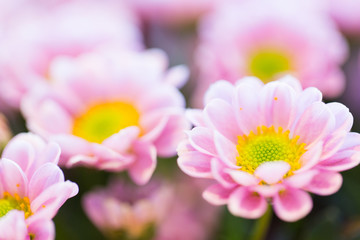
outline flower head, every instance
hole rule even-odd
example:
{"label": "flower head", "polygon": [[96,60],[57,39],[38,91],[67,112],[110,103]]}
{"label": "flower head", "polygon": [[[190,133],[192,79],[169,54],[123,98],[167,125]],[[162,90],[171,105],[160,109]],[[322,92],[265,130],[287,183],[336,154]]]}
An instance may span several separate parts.
{"label": "flower head", "polygon": [[205,199],[214,204],[227,204],[230,211],[235,215],[248,218],[258,218],[266,211],[268,203],[272,204],[277,216],[286,221],[295,221],[307,215],[313,206],[309,192],[321,195],[329,195],[335,193],[342,185],[342,176],[337,172],[349,169],[357,165],[360,160],[360,134],[349,132],[352,126],[353,119],[347,108],[339,103],[323,103],[320,91],[312,87],[302,90],[298,81],[292,77],[287,76],[277,81],[266,84],[253,77],[244,78],[233,85],[225,81],[220,81],[212,85],[206,93],[204,110],[189,110],[188,115],[195,126],[188,134],[188,138],[181,143],[178,149],[178,164],[183,171],[193,177],[210,178],[218,181],[204,192]]}
{"label": "flower head", "polygon": [[[0,96],[7,105],[13,108],[19,108],[22,98],[30,88],[37,84],[49,84],[53,81],[51,65],[54,61],[65,56],[73,57],[97,49],[103,49],[110,46],[125,49],[142,49],[140,30],[137,25],[137,19],[131,11],[118,1],[109,0],[100,2],[95,0],[81,1],[22,1],[9,9],[6,15],[10,15],[4,21],[4,26],[0,23],[1,44],[0,55]],[[12,56],[22,56],[16,58]]]}
{"label": "flower head", "polygon": [[[230,1],[224,4],[204,20],[200,28],[200,41],[196,57],[196,63],[199,69],[199,80],[198,89],[195,95],[198,106],[209,84],[219,79],[224,79],[233,82],[244,76],[256,76],[266,83],[288,74],[292,74],[300,80],[303,87],[315,86],[321,90],[325,96],[331,97],[338,96],[344,89],[344,77],[339,65],[344,63],[347,53],[347,46],[345,40],[325,14],[320,14],[317,7],[311,7],[299,1],[295,3],[281,0],[271,1],[257,0],[253,1]],[[300,11],[303,16],[295,17]]]}
{"label": "flower head", "polygon": [[44,141],[37,136],[29,133],[30,134],[20,134],[14,137],[5,148],[0,163],[0,173],[1,177],[0,182],[0,239],[17,239],[29,239],[54,239],[54,227],[51,220],[56,214],[61,205],[68,199],[76,195],[78,191],[77,185],[69,181],[64,181],[64,176],[61,170],[57,165],[60,153],[60,148],[55,143],[50,143],[46,145]]}
{"label": "flower head", "polygon": [[149,180],[156,166],[156,156],[169,157],[176,154],[176,146],[183,137],[183,130],[189,127],[184,115],[184,98],[174,85],[179,86],[186,80],[187,70],[182,66],[175,67],[166,72],[167,60],[163,52],[156,50],[152,50],[142,53],[133,52],[123,53],[115,53],[116,57],[94,53],[81,56],[74,59],[64,59],[58,62],[54,68],[58,84],[51,87],[42,87],[34,88],[26,98],[22,107],[29,129],[41,135],[58,143],[62,149],[61,164],[71,166],[80,164],[94,167],[105,170],[116,171],[128,170],[131,177],[137,184],[144,184]]}
{"label": "flower head", "polygon": [[[209,236],[203,228],[213,226],[215,217],[217,213],[216,209],[202,200],[196,183],[182,179],[175,184],[156,181],[151,181],[147,185],[139,187],[125,183],[119,180],[112,181],[106,188],[101,188],[86,194],[83,200],[83,206],[85,211],[90,219],[103,234],[111,239],[125,238],[126,239],[157,239],[155,240],[179,239],[198,240],[205,239]],[[178,226],[186,226],[186,232]]]}

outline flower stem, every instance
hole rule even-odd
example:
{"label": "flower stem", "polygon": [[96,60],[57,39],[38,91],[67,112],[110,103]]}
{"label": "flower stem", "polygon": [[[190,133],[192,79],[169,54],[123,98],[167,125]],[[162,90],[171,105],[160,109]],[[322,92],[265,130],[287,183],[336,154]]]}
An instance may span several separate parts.
{"label": "flower stem", "polygon": [[270,225],[272,217],[272,208],[269,204],[269,206],[265,214],[255,222],[252,232],[250,236],[250,240],[264,240],[268,231],[268,229]]}

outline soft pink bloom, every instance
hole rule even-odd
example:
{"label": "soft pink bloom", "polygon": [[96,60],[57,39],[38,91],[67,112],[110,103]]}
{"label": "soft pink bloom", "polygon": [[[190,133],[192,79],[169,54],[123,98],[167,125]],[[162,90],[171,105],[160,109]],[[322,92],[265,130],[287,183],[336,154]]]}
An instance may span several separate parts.
{"label": "soft pink bloom", "polygon": [[253,77],[245,78],[237,82],[235,86],[226,81],[219,81],[213,84],[205,94],[205,110],[189,110],[188,116],[195,126],[188,134],[188,138],[178,146],[178,164],[183,171],[193,177],[214,179],[216,183],[205,190],[203,194],[204,198],[215,205],[227,204],[230,211],[235,215],[247,218],[257,218],[263,215],[270,203],[278,217],[285,221],[296,221],[309,213],[312,207],[312,201],[309,192],[321,195],[329,195],[338,191],[342,183],[342,177],[338,172],[352,168],[360,163],[360,137],[358,133],[349,132],[354,119],[345,106],[335,102],[326,104],[322,102],[322,93],[317,89],[312,87],[302,90],[298,81],[292,77],[286,76],[279,80],[266,84]]}
{"label": "soft pink bloom", "polygon": [[114,171],[128,170],[131,177],[137,184],[143,184],[147,182],[155,169],[157,156],[168,157],[176,155],[176,146],[184,136],[183,130],[190,128],[184,116],[185,99],[176,87],[183,85],[187,77],[187,69],[183,66],[177,66],[167,70],[167,58],[161,50],[150,50],[142,53],[134,52],[114,52],[112,56],[101,54],[93,54],[83,55],[73,59],[63,59],[52,66],[56,82],[51,87],[45,86],[35,87],[23,101],[22,109],[30,130],[58,143],[62,150],[61,164],[71,167],[78,164],[90,166],[105,170]]}
{"label": "soft pink bloom", "polygon": [[210,231],[209,227],[213,226],[217,215],[216,209],[202,200],[198,187],[193,183],[189,181],[177,183],[176,185],[169,183],[162,183],[154,181],[142,187],[136,187],[117,180],[112,182],[107,188],[98,189],[85,195],[83,199],[83,206],[89,218],[103,234],[113,239],[119,238],[121,236],[126,236],[130,239],[179,240],[203,240],[208,239]]}
{"label": "soft pink bloom", "polygon": [[127,0],[130,6],[132,6],[137,13],[143,18],[143,20],[157,23],[163,25],[177,26],[190,24],[195,22],[205,14],[211,11],[215,7],[215,3],[219,0],[198,0],[194,1],[190,0]]}
{"label": "soft pink bloom", "polygon": [[39,137],[30,133],[25,134],[20,134],[14,137],[5,148],[0,163],[0,239],[28,240],[31,236],[35,240],[47,240],[54,239],[54,226],[51,220],[66,200],[76,195],[78,191],[78,187],[75,183],[68,181],[64,181],[64,176],[62,171],[57,165],[60,153],[60,149],[57,144],[51,143],[47,144]]}
{"label": "soft pink bloom", "polygon": [[131,11],[118,1],[108,0],[103,1],[89,0],[79,0],[77,1],[50,1],[46,3],[41,1],[21,1],[21,3],[9,5],[7,14],[0,14],[0,21],[3,17],[4,22],[0,22],[0,96],[10,107],[18,108],[23,95],[37,82],[49,83],[53,80],[49,74],[51,63],[59,57],[68,56],[74,56],[97,49],[112,47],[128,49],[142,49],[142,38],[135,15]]}
{"label": "soft pink bloom", "polygon": [[199,69],[198,88],[194,100],[199,106],[203,95],[210,83],[223,78],[233,83],[242,76],[256,76],[266,83],[289,73],[299,78],[303,87],[316,86],[328,97],[338,96],[343,90],[345,82],[340,66],[344,61],[347,55],[347,47],[346,42],[330,20],[324,14],[320,14],[319,7],[310,7],[300,2],[278,0],[274,1],[255,0],[253,1],[230,1],[225,3],[204,20],[200,28],[200,41],[196,56],[196,63]]}
{"label": "soft pink bloom", "polygon": [[337,24],[340,29],[347,34],[353,35],[360,36],[360,15],[359,17],[360,9],[360,1],[356,0],[326,0],[328,3],[328,10],[330,15],[334,20]]}

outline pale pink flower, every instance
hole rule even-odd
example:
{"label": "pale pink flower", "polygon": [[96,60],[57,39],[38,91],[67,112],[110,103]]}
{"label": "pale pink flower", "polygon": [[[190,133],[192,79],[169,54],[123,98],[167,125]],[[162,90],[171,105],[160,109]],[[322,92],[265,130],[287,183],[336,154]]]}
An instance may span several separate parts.
{"label": "pale pink flower", "polygon": [[204,20],[200,28],[200,40],[196,56],[196,64],[199,69],[198,89],[194,96],[195,102],[199,105],[203,95],[210,83],[223,78],[233,83],[242,76],[255,76],[266,82],[272,81],[280,76],[291,74],[295,76],[300,80],[303,87],[316,86],[328,97],[338,96],[343,90],[345,82],[340,66],[344,61],[347,55],[347,47],[346,42],[334,25],[325,14],[320,14],[319,7],[312,8],[300,2],[277,0],[273,1],[256,0],[252,1],[231,1],[225,3]]}
{"label": "pale pink flower", "polygon": [[14,239],[19,240],[31,239],[38,240],[45,240],[54,239],[54,226],[51,220],[56,214],[61,205],[68,199],[76,195],[78,191],[78,187],[75,183],[68,181],[64,181],[64,176],[62,171],[57,165],[60,153],[60,149],[57,144],[51,143],[47,144],[39,137],[30,133],[23,133],[14,137],[5,148],[0,161],[0,240]]}
{"label": "pale pink flower", "polygon": [[360,1],[356,0],[326,0],[328,3],[328,10],[330,15],[334,20],[337,24],[340,29],[345,33],[351,35],[360,36],[360,19],[359,15],[360,11]]}
{"label": "pale pink flower", "polygon": [[184,116],[185,99],[175,86],[181,86],[187,78],[187,69],[183,66],[178,66],[167,70],[167,58],[161,50],[150,50],[142,53],[134,52],[121,53],[117,52],[112,56],[95,53],[81,56],[74,59],[63,59],[54,66],[54,77],[57,83],[49,87],[43,86],[35,87],[23,101],[22,109],[30,130],[58,143],[62,150],[61,164],[68,166],[81,165],[93,166],[99,169],[114,171],[128,170],[131,177],[137,184],[144,184],[149,180],[156,166],[156,156],[169,157],[176,154],[176,146],[184,136],[183,130],[190,127]]}
{"label": "pale pink flower", "polygon": [[[174,184],[154,181],[142,187],[135,187],[118,180],[112,182],[108,187],[104,188],[98,189],[85,195],[83,199],[83,206],[85,211],[90,219],[98,229],[111,239],[119,238],[126,236],[130,239],[179,240],[203,240],[208,239],[210,232],[209,227],[214,225],[214,220],[217,215],[216,209],[202,200],[198,187],[193,183],[189,181]],[[187,186],[180,186],[185,183]]]}
{"label": "pale pink flower", "polygon": [[321,195],[329,195],[338,191],[342,183],[342,176],[337,172],[349,169],[359,164],[360,158],[360,137],[358,133],[349,132],[354,119],[345,106],[335,102],[326,104],[322,102],[322,93],[317,89],[312,87],[302,90],[298,81],[292,77],[287,76],[277,81],[266,84],[253,77],[245,78],[237,82],[235,86],[226,81],[219,81],[211,85],[205,96],[205,110],[189,110],[188,115],[195,126],[188,134],[188,138],[178,146],[178,164],[185,173],[194,177],[215,179],[217,183],[206,189],[203,195],[206,200],[217,205],[227,204],[230,212],[237,216],[248,218],[257,218],[263,215],[270,203],[279,218],[286,221],[296,221],[309,213],[312,207],[312,201],[309,192]]}
{"label": "pale pink flower", "polygon": [[219,0],[199,0],[195,1],[189,0],[127,0],[128,4],[133,7],[136,12],[146,21],[154,22],[161,25],[174,26],[178,26],[191,24],[195,22],[204,15],[212,10],[215,6],[215,4]]}
{"label": "pale pink flower", "polygon": [[106,48],[110,46],[125,49],[142,49],[142,38],[137,18],[131,11],[118,1],[108,0],[103,1],[89,0],[80,0],[76,1],[64,1],[44,4],[40,1],[24,1],[8,9],[9,13],[4,16],[4,22],[0,22],[0,96],[7,105],[17,109],[23,96],[35,83],[41,82],[46,84],[52,82],[50,64],[59,57],[66,56],[74,56],[98,49]]}

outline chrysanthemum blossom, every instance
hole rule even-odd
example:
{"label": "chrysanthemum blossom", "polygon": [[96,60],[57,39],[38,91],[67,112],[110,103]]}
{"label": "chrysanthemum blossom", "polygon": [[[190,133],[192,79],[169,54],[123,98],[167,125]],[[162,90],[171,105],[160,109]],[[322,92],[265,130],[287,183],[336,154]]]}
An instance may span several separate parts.
{"label": "chrysanthemum blossom", "polygon": [[195,126],[188,134],[188,138],[178,146],[178,164],[183,171],[193,177],[214,179],[217,183],[206,189],[202,196],[211,203],[218,205],[227,204],[230,212],[237,216],[248,218],[257,218],[263,215],[270,203],[278,217],[285,221],[295,221],[307,215],[312,208],[312,201],[308,192],[320,195],[329,195],[338,191],[342,183],[342,177],[338,172],[349,169],[359,164],[360,158],[360,134],[349,132],[353,122],[353,117],[345,106],[335,102],[326,104],[322,102],[322,93],[317,89],[312,87],[302,90],[298,81],[292,77],[286,76],[277,81],[266,84],[254,77],[248,77],[239,81],[234,85],[226,81],[219,81],[213,84],[205,94],[205,110],[189,110],[188,116]]}
{"label": "chrysanthemum blossom", "polygon": [[[112,239],[126,238],[127,239],[144,239],[165,240],[170,239],[179,240],[183,239],[192,240],[203,240],[208,239],[210,230],[204,231],[210,227],[209,223],[214,223],[216,218],[217,211],[214,207],[208,204],[203,200],[196,184],[186,181],[186,186],[180,186],[185,182],[174,184],[167,182],[151,181],[147,185],[140,187],[136,187],[118,180],[114,180],[105,188],[101,188],[86,194],[83,200],[83,207],[86,213],[95,226],[106,236]],[[186,226],[186,231],[182,228],[178,226]]]}
{"label": "chrysanthemum blossom", "polygon": [[211,83],[219,79],[225,79],[233,83],[243,76],[256,76],[265,82],[269,82],[287,74],[292,74],[300,80],[303,87],[316,86],[328,97],[336,97],[343,91],[345,80],[340,67],[345,61],[347,54],[347,48],[346,41],[337,30],[332,21],[328,19],[326,14],[320,14],[319,7],[311,7],[299,1],[295,3],[281,0],[272,1],[256,0],[254,1],[231,1],[225,3],[204,20],[200,28],[200,40],[196,56],[196,64],[199,70],[199,78],[198,89],[193,100],[199,104],[205,91]]}
{"label": "chrysanthemum blossom", "polygon": [[185,99],[175,86],[181,86],[187,78],[187,69],[183,66],[178,66],[166,71],[167,59],[164,53],[159,50],[150,50],[142,53],[133,52],[123,53],[116,53],[112,56],[93,53],[73,59],[65,59],[57,62],[53,69],[58,83],[48,87],[43,86],[35,87],[23,101],[22,109],[28,126],[32,131],[58,143],[62,150],[61,164],[70,167],[76,165],[83,165],[92,166],[102,170],[117,171],[128,170],[131,177],[137,184],[144,184],[149,180],[156,166],[156,156],[165,157],[176,155],[176,147],[180,140],[184,138],[184,129],[188,129],[189,125],[184,116]]}
{"label": "chrysanthemum blossom", "polygon": [[76,195],[78,191],[78,187],[75,183],[68,181],[64,181],[64,176],[62,171],[57,165],[60,153],[60,149],[58,145],[54,143],[47,144],[38,136],[29,133],[16,135],[9,143],[4,150],[0,164],[0,240],[14,239],[19,240],[31,239],[38,240],[50,240],[55,238],[54,225],[51,220],[67,199]]}
{"label": "chrysanthemum blossom", "polygon": [[136,16],[123,4],[118,1],[110,0],[100,2],[95,0],[81,0],[77,1],[22,1],[11,8],[0,24],[0,39],[1,43],[0,56],[0,98],[10,107],[18,109],[23,96],[33,85],[40,82],[44,84],[50,83],[54,80],[51,75],[50,64],[59,57],[66,56],[75,56],[98,49],[112,47],[137,50],[142,48],[142,38]]}

